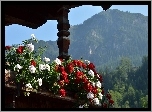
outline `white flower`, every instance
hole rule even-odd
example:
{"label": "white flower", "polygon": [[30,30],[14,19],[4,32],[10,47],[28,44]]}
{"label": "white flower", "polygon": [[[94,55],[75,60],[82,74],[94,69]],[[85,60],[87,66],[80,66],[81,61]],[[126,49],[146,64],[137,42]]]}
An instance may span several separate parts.
{"label": "white flower", "polygon": [[99,74],[96,74],[98,78],[100,78]]}
{"label": "white flower", "polygon": [[15,47],[11,47],[10,51],[11,50],[12,51],[16,51],[16,48]]}
{"label": "white flower", "polygon": [[89,99],[93,99],[94,98],[94,94],[91,92],[90,91],[87,95],[88,100]]}
{"label": "white flower", "polygon": [[88,74],[92,76],[93,77],[94,77],[94,73],[91,69],[89,72],[88,70]]}
{"label": "white flower", "polygon": [[94,88],[95,86],[95,82],[91,82],[93,86]]}
{"label": "white flower", "polygon": [[31,34],[32,39],[36,39],[35,35],[33,34]]}
{"label": "white flower", "polygon": [[32,42],[31,44],[27,44],[27,47],[30,52],[32,52],[34,49],[34,45],[32,45]]}
{"label": "white flower", "polygon": [[56,60],[53,61],[55,61],[57,65],[61,65],[61,62],[57,57]]}
{"label": "white flower", "polygon": [[83,108],[83,105],[80,105],[79,108]]}
{"label": "white flower", "polygon": [[27,92],[27,96],[31,95],[30,94],[30,92]]}
{"label": "white flower", "polygon": [[28,88],[32,88],[31,84],[29,83],[25,85],[27,89]]}
{"label": "white flower", "polygon": [[15,67],[15,68],[20,69],[22,69],[22,65],[21,67],[18,63]]}
{"label": "white flower", "polygon": [[32,38],[30,38],[38,43],[38,41],[35,36],[34,34],[31,34],[31,35]]}
{"label": "white flower", "polygon": [[90,61],[86,60],[85,61],[88,66],[90,63]]}
{"label": "white flower", "polygon": [[8,72],[5,68],[5,74],[9,73]]}
{"label": "white flower", "polygon": [[26,91],[32,91],[33,89],[30,83],[29,83],[25,85],[26,89]]}
{"label": "white flower", "polygon": [[10,74],[10,70],[6,70],[5,68],[5,74]]}
{"label": "white flower", "polygon": [[102,99],[103,95],[100,93],[98,93],[99,97],[99,99]]}
{"label": "white flower", "polygon": [[18,63],[16,66],[15,64],[14,70],[14,72],[17,67],[18,71],[17,69],[18,73],[20,68],[21,69],[22,69],[22,65],[21,67]]}
{"label": "white flower", "polygon": [[94,98],[93,101],[95,105],[99,105],[100,103],[98,98]]}
{"label": "white flower", "polygon": [[40,72],[41,70],[45,70],[45,65],[41,64],[39,64],[39,68]]}
{"label": "white flower", "polygon": [[43,58],[45,62],[49,62],[50,60],[51,59],[44,57],[46,58]]}
{"label": "white flower", "polygon": [[40,77],[37,81],[39,82],[39,86],[43,85],[42,84],[42,79]]}
{"label": "white flower", "polygon": [[49,72],[50,71],[50,67],[47,63],[45,66],[45,70],[46,68]]}
{"label": "white flower", "polygon": [[101,88],[101,84],[99,80],[97,83],[96,81],[96,86],[100,88]]}
{"label": "white flower", "polygon": [[46,70],[46,68],[49,72],[50,70],[50,66],[48,64],[42,65],[44,64],[39,64],[39,70],[41,71],[42,70]]}
{"label": "white flower", "polygon": [[32,64],[30,67],[29,65],[29,69],[31,73],[35,73],[36,69]]}
{"label": "white flower", "polygon": [[60,80],[60,76],[57,76],[57,80]]}

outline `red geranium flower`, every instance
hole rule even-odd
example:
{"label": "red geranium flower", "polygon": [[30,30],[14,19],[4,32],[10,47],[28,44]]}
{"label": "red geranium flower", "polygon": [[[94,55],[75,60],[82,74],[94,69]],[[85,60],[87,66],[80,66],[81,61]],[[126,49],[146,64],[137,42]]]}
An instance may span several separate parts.
{"label": "red geranium flower", "polygon": [[107,108],[108,105],[105,103],[103,103],[103,108]]}
{"label": "red geranium flower", "polygon": [[62,71],[62,76],[67,76],[68,74],[64,71]]}
{"label": "red geranium flower", "polygon": [[88,83],[88,80],[86,76],[83,76],[82,81],[84,83]]}
{"label": "red geranium flower", "polygon": [[73,64],[68,64],[66,68],[66,69],[68,73],[72,73],[74,69],[75,68],[71,65]]}
{"label": "red geranium flower", "polygon": [[76,74],[76,78],[81,79],[82,79],[83,75],[83,73],[79,71],[77,71]]}
{"label": "red geranium flower", "polygon": [[97,88],[93,88],[91,92],[94,94],[97,94],[98,93]]}
{"label": "red geranium flower", "polygon": [[61,75],[61,79],[66,80],[68,75],[64,70]]}
{"label": "red geranium flower", "polygon": [[92,70],[95,68],[94,64],[92,63],[90,63],[87,67]]}
{"label": "red geranium flower", "polygon": [[11,46],[5,46],[5,50],[9,50],[10,51]]}
{"label": "red geranium flower", "polygon": [[97,72],[96,71],[93,67],[92,71],[93,71],[96,76]]}
{"label": "red geranium flower", "polygon": [[109,101],[109,104],[114,104],[114,102],[111,98]]}
{"label": "red geranium flower", "polygon": [[73,60],[73,63],[76,67],[77,65],[77,60]]}
{"label": "red geranium flower", "polygon": [[84,89],[88,92],[92,91],[93,87],[90,83],[85,83],[84,85]]}
{"label": "red geranium flower", "polygon": [[97,77],[102,84],[103,80],[102,76],[98,74],[99,75],[96,74]]}
{"label": "red geranium flower", "polygon": [[66,79],[63,81],[68,84],[70,82],[68,81],[70,80]]}
{"label": "red geranium flower", "polygon": [[19,46],[17,50],[16,48],[16,51],[18,54],[22,54],[23,52],[23,50],[24,46]]}
{"label": "red geranium flower", "polygon": [[85,70],[87,66],[86,65],[86,64],[82,63],[83,70],[84,68]]}
{"label": "red geranium flower", "polygon": [[82,62],[78,60],[77,62],[77,66],[80,67],[82,67]]}
{"label": "red geranium flower", "polygon": [[64,67],[60,65],[59,64],[59,68],[60,72],[63,72],[64,71]]}
{"label": "red geranium flower", "polygon": [[64,85],[64,80],[60,80],[59,83],[59,85],[63,87]]}
{"label": "red geranium flower", "polygon": [[111,96],[108,92],[106,96],[108,99],[111,99]]}
{"label": "red geranium flower", "polygon": [[66,95],[66,91],[64,89],[60,89],[59,91],[60,95],[64,97]]}
{"label": "red geranium flower", "polygon": [[103,88],[101,94],[104,95],[104,90]]}
{"label": "red geranium flower", "polygon": [[33,60],[31,60],[31,65],[36,66],[36,62]]}

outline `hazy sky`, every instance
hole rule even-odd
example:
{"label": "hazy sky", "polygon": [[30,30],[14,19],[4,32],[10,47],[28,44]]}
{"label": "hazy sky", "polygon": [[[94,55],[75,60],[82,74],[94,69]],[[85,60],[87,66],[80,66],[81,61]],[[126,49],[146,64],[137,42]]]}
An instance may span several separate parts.
{"label": "hazy sky", "polygon": [[[33,29],[23,26],[15,24],[8,26],[5,27],[5,44],[8,45],[17,44],[21,44],[23,40],[28,39],[30,38],[31,34],[35,34],[35,35],[38,39],[39,40],[49,41],[48,40],[56,41],[58,37],[57,36],[57,21],[53,20],[54,21],[48,21],[43,25],[37,29]],[[92,16],[104,10],[99,6],[84,5],[82,6],[70,9],[69,16],[69,21],[70,25],[75,25],[83,23],[84,20],[86,20]],[[116,9],[126,12],[124,11],[128,11],[131,13],[140,13],[146,16],[148,16],[148,5],[114,5],[109,9]]]}

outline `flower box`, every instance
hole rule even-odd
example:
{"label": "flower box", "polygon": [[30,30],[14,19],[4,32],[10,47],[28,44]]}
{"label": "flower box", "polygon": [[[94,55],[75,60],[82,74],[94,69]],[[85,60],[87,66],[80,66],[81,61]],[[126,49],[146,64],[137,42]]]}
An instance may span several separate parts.
{"label": "flower box", "polygon": [[[33,92],[27,97],[28,96],[24,96],[23,92],[25,91],[21,90],[20,92],[20,96],[16,97],[15,100],[15,108],[70,108],[74,106],[75,100],[69,97],[61,97],[58,95],[54,95],[49,92],[39,92],[37,93]],[[9,85],[5,86],[5,104],[6,108],[12,108],[13,106],[14,95],[16,91],[16,87],[14,86],[7,86]]]}
{"label": "flower box", "polygon": [[70,107],[81,108],[89,108],[90,106],[94,107],[105,107],[105,108],[109,107],[114,103],[112,99],[110,94],[105,95],[104,90],[102,84],[103,80],[101,75],[96,72],[94,64],[87,60],[74,60],[70,57],[67,59],[61,59],[55,58],[57,59],[50,63],[50,59],[45,57],[46,58],[41,59],[43,54],[44,48],[41,47],[37,50],[40,52],[34,51],[34,45],[31,43],[34,41],[38,42],[36,38],[32,35],[33,37],[29,40],[23,41],[23,45],[13,46],[6,46],[5,62],[9,62],[5,66],[5,76],[6,94],[7,92],[6,99],[6,104],[10,103],[11,97],[18,92],[19,97],[14,99],[15,103],[15,107],[20,108],[20,107],[33,108],[35,107],[40,108],[40,107],[51,108],[57,107],[58,108],[66,108]]}
{"label": "flower box", "polygon": [[[20,87],[18,91],[16,84],[14,83],[15,79],[15,74],[17,73],[11,72],[13,71],[9,72],[6,70],[5,69],[6,74],[5,72],[5,108],[13,108],[13,105],[16,108],[69,108],[73,107],[76,101],[77,100],[73,99],[74,97],[74,95],[70,92],[68,92],[66,97],[60,97],[59,95],[55,95],[48,91],[40,90],[37,92],[34,91],[34,89],[28,97],[24,95],[25,89],[21,88]],[[13,102],[13,101],[15,101],[14,105]],[[19,91],[19,95],[18,93]],[[16,96],[18,97],[15,97]]]}

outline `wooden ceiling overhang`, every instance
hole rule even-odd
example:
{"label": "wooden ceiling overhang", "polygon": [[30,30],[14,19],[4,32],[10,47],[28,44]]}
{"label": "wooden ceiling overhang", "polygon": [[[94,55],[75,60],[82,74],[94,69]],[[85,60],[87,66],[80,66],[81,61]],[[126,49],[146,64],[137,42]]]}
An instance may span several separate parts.
{"label": "wooden ceiling overhang", "polygon": [[[57,13],[60,8],[64,6],[63,5],[6,5],[5,8],[5,26],[8,26],[13,24],[17,24],[28,27],[34,29],[36,29],[41,26],[47,22],[47,20],[58,20],[58,17],[62,15],[58,15],[58,13]],[[112,6],[110,5],[92,5],[95,6],[100,6],[105,10],[109,9]],[[68,9],[75,8],[83,5],[65,5]]]}

